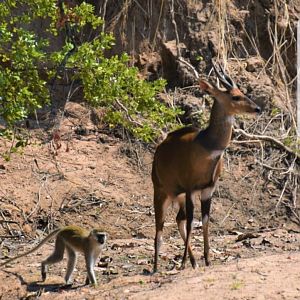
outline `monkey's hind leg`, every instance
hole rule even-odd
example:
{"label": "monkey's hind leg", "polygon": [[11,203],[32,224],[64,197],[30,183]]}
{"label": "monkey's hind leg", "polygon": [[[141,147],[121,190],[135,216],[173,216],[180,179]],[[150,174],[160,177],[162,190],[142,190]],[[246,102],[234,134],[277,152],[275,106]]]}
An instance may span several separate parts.
{"label": "monkey's hind leg", "polygon": [[46,260],[42,261],[41,266],[41,271],[42,281],[45,281],[47,276],[48,266],[49,265],[54,264],[62,260],[64,255],[65,245],[63,240],[59,237],[58,236],[55,243],[55,247],[54,251]]}
{"label": "monkey's hind leg", "polygon": [[71,284],[70,279],[74,270],[77,261],[77,257],[76,253],[71,247],[67,246],[66,248],[68,255],[67,271],[65,277],[65,281],[67,285],[70,284]]}

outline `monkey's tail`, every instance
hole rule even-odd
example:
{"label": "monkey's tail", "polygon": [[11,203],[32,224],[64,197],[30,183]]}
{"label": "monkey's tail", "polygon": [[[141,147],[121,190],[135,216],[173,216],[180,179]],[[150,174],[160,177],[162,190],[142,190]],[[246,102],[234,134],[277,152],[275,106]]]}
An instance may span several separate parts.
{"label": "monkey's tail", "polygon": [[26,252],[15,257],[11,258],[0,264],[0,268],[1,267],[17,259],[32,253],[39,249],[42,245],[46,243],[47,241],[56,236],[61,229],[59,228],[53,231],[47,236],[36,246],[32,249]]}

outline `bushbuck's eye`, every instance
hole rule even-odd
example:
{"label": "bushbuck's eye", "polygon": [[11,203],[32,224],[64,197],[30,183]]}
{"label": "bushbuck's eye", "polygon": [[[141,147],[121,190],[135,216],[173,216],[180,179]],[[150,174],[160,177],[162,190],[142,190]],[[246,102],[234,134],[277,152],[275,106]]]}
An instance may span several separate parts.
{"label": "bushbuck's eye", "polygon": [[237,101],[238,101],[242,98],[239,96],[232,96],[232,100]]}

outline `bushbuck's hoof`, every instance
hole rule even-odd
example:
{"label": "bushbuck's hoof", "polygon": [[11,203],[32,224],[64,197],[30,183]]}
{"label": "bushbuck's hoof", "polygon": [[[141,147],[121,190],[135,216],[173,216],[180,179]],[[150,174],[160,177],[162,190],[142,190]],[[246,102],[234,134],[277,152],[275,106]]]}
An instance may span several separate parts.
{"label": "bushbuck's hoof", "polygon": [[198,265],[194,257],[190,257],[190,261],[193,268],[194,269],[195,269],[199,266]]}
{"label": "bushbuck's hoof", "polygon": [[86,276],[85,285],[89,285],[90,283],[89,277],[87,277]]}
{"label": "bushbuck's hoof", "polygon": [[64,289],[68,289],[72,288],[73,284],[73,282],[66,282],[63,286]]}
{"label": "bushbuck's hoof", "polygon": [[42,274],[42,282],[45,282],[46,280],[47,275],[46,272],[42,272],[41,276]]}
{"label": "bushbuck's hoof", "polygon": [[193,270],[194,269],[198,268],[198,266],[197,262],[193,262],[192,265]]}
{"label": "bushbuck's hoof", "polygon": [[205,264],[206,266],[210,266],[211,264],[210,260],[206,259],[205,260]]}

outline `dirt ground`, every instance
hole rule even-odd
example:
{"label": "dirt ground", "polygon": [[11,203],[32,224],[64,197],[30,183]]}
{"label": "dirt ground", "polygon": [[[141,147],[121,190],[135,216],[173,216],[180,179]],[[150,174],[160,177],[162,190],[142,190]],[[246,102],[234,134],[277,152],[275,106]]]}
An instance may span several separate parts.
{"label": "dirt ground", "polygon": [[[73,275],[74,283],[72,287],[63,287],[66,260],[52,267],[46,282],[40,282],[40,261],[52,252],[53,242],[49,243],[36,253],[0,269],[0,299],[183,299],[197,299],[202,296],[208,299],[300,299],[300,229],[284,215],[280,209],[276,210],[278,194],[269,194],[264,188],[264,180],[251,168],[252,158],[243,156],[233,157],[227,152],[225,167],[213,203],[210,235],[212,266],[208,268],[203,266],[203,244],[198,200],[196,208],[192,244],[200,267],[194,271],[188,263],[185,271],[179,271],[183,247],[183,243],[178,234],[175,218],[177,210],[175,205],[170,208],[164,232],[164,243],[161,250],[158,274],[151,275],[153,253],[154,215],[152,204],[152,186],[150,174],[153,151],[142,145],[132,144],[128,141],[95,129],[91,122],[89,111],[79,104],[69,103],[61,129],[61,147],[56,149],[58,145],[50,142],[44,130],[36,128],[31,131],[30,144],[20,153],[14,154],[9,162],[0,160],[0,238],[1,260],[29,249],[52,229],[69,224],[75,224],[88,228],[101,226],[109,233],[108,244],[95,268],[99,284],[97,289],[83,285],[86,274],[81,256]],[[0,152],[4,153],[11,145],[1,139]]]}
{"label": "dirt ground", "polygon": [[[121,130],[113,133],[95,126],[90,110],[71,101],[66,108],[58,139],[51,142],[51,134],[45,130],[48,121],[41,116],[39,125],[30,120],[29,145],[6,161],[0,156],[0,261],[30,249],[47,234],[57,227],[74,224],[87,228],[102,227],[109,233],[107,245],[95,269],[99,285],[96,289],[83,285],[86,273],[81,256],[73,275],[74,283],[71,287],[65,287],[63,279],[66,269],[66,260],[52,267],[46,282],[40,282],[40,262],[53,250],[53,240],[37,252],[0,269],[0,300],[21,299],[166,299],[232,299],[300,299],[300,263],[299,190],[291,191],[286,183],[299,175],[290,171],[291,159],[269,146],[240,140],[231,143],[224,156],[224,169],[213,199],[210,227],[211,267],[203,267],[203,242],[200,218],[200,202],[197,196],[192,244],[200,268],[194,271],[188,263],[185,271],[179,269],[184,248],[175,220],[177,209],[176,204],[170,208],[164,231],[164,243],[161,250],[158,274],[151,275],[153,254],[154,216],[152,201],[151,164],[155,148],[131,142]],[[182,56],[202,74],[208,74],[208,62],[214,57],[234,57],[228,63],[228,68],[253,98],[273,112],[273,103],[286,110],[287,104],[285,84],[278,84],[283,60],[292,79],[296,76],[296,22],[299,18],[299,0],[289,1],[219,1],[220,6],[213,1],[175,1],[175,28],[171,17],[168,1],[111,1],[105,16],[107,31],[115,33],[117,53],[136,53],[136,63],[145,78],[154,79],[161,76],[167,79],[170,86],[188,86],[193,84],[191,70],[178,63],[174,54],[176,33],[183,45]],[[248,129],[274,136],[288,136],[291,124],[281,115],[272,115],[270,120],[261,116],[257,123],[242,120],[241,125],[249,125]],[[0,155],[11,150],[11,143],[0,138]],[[97,12],[106,2],[96,0]],[[58,88],[58,99],[64,98]],[[199,106],[199,99],[194,97],[195,103]],[[297,81],[291,79],[290,86]],[[236,57],[242,59],[237,64]],[[280,73],[272,73],[278,69]]]}

